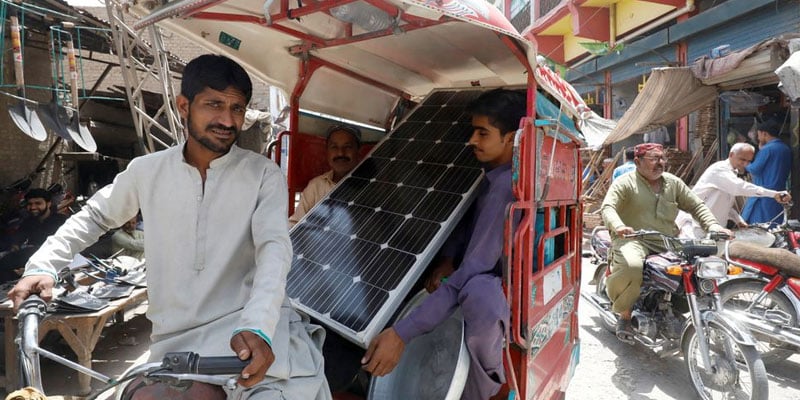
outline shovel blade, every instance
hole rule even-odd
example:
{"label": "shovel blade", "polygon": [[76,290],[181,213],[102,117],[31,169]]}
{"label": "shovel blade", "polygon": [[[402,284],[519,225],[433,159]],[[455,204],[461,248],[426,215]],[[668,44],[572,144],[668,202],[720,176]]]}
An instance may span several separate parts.
{"label": "shovel blade", "polygon": [[85,125],[80,123],[79,118],[74,116],[68,129],[73,139],[78,146],[89,152],[94,152],[97,150],[97,146],[89,130]]}
{"label": "shovel blade", "polygon": [[12,120],[23,133],[38,141],[44,141],[47,137],[46,129],[45,129],[36,112],[22,103],[18,103],[9,107],[9,113]]}
{"label": "shovel blade", "polygon": [[58,106],[52,102],[45,105],[40,105],[38,115],[43,125],[48,129],[60,137],[66,140],[72,140],[72,138],[66,127],[58,116]]}

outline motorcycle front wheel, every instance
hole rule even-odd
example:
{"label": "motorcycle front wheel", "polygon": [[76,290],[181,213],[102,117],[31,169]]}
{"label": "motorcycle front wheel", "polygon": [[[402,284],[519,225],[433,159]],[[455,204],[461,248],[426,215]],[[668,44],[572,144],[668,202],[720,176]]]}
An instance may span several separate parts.
{"label": "motorcycle front wheel", "polygon": [[[752,304],[763,289],[764,283],[756,281],[731,281],[719,287],[723,308],[736,310],[742,312],[752,305],[750,312],[758,319],[764,319],[768,313],[774,313],[782,315],[789,322],[788,327],[797,327],[798,323],[792,303],[784,294],[778,291],[771,292],[758,304]],[[767,366],[784,360],[794,354],[797,349],[778,340],[772,339],[756,332],[752,332],[753,336],[759,341],[758,346],[762,359]]]}
{"label": "motorcycle front wheel", "polygon": [[683,345],[684,359],[693,385],[700,398],[706,400],[727,399],[766,400],[768,396],[768,381],[764,365],[755,346],[749,346],[738,343],[724,330],[712,324],[705,330],[708,342],[709,355],[711,366],[704,369],[699,339],[694,326],[688,328]]}

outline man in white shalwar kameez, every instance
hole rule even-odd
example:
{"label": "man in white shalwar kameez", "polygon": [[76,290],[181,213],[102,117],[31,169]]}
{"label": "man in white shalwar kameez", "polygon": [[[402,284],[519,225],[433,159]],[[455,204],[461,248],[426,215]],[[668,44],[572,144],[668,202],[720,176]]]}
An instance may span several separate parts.
{"label": "man in white shalwar kameez", "polygon": [[[185,144],[134,159],[112,184],[101,189],[30,258],[23,278],[9,293],[16,306],[31,293],[38,293],[48,301],[59,270],[68,264],[73,256],[110,228],[120,226],[140,210],[149,227],[145,240],[149,305],[147,316],[152,322],[151,360],[159,360],[165,352],[192,351],[204,356],[236,355],[250,362],[241,372],[237,390],[224,392],[220,388],[196,383],[180,397],[188,399],[215,398],[266,400],[281,399],[298,400],[329,399],[331,395],[325,380],[321,347],[325,332],[292,309],[284,297],[292,250],[288,234],[286,184],[279,168],[269,159],[235,145],[253,88],[249,77],[239,64],[223,56],[203,55],[186,65],[177,104],[188,134]],[[171,389],[155,385],[141,388],[133,398],[176,398]]]}
{"label": "man in white shalwar kameez", "polygon": [[[720,224],[724,226],[729,219],[739,227],[746,227],[747,224],[735,207],[736,196],[757,197],[773,197],[780,203],[788,203],[792,199],[788,192],[771,190],[754,184],[739,177],[738,173],[744,173],[746,167],[753,161],[755,150],[752,145],[745,143],[738,143],[732,146],[727,159],[716,162],[706,169],[696,183],[692,190],[706,205]],[[681,211],[676,219],[676,223],[681,232],[681,236],[687,238],[703,238],[705,233],[699,223],[687,213]]]}

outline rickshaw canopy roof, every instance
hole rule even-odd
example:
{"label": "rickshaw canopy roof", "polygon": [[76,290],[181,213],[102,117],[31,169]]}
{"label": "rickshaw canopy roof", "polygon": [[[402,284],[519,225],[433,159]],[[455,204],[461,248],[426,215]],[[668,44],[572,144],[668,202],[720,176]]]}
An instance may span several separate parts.
{"label": "rickshaw canopy roof", "polygon": [[[291,94],[299,84],[307,84],[298,102],[301,108],[383,127],[401,97],[417,100],[436,88],[476,86],[500,86],[523,85],[527,82],[525,59],[535,67],[535,49],[529,41],[520,36],[499,10],[483,0],[458,0],[426,1],[408,0],[310,1],[289,6],[289,0],[262,1],[258,0],[196,1],[174,1],[150,12],[140,8],[133,11],[144,16],[134,26],[139,28],[154,23],[177,33],[215,53],[224,54],[238,61],[254,76]],[[391,26],[371,32],[343,20],[332,9],[343,6],[371,7],[367,2],[391,15]],[[312,67],[319,67],[306,82],[302,60],[309,60]],[[506,43],[510,39],[517,52],[513,51]]]}

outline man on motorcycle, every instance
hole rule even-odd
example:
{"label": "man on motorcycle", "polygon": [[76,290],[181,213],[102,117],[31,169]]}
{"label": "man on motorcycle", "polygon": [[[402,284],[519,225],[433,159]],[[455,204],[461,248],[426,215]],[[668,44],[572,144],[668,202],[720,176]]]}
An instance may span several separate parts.
{"label": "man on motorcycle", "polygon": [[[707,206],[720,224],[724,224],[730,219],[740,227],[746,227],[747,223],[734,207],[735,196],[760,197],[772,197],[780,203],[784,204],[790,202],[792,198],[787,191],[777,191],[753,184],[739,177],[738,174],[745,172],[745,168],[752,162],[755,152],[754,147],[747,143],[736,143],[731,148],[728,158],[713,164],[702,174],[692,190]],[[699,238],[704,235],[700,224],[687,213],[681,211],[676,221],[681,231],[681,236]]]}
{"label": "man on motorcycle", "polygon": [[160,360],[166,352],[191,351],[207,356],[237,355],[241,360],[250,360],[239,376],[239,386],[233,390],[196,382],[183,393],[165,384],[131,383],[134,399],[212,399],[229,398],[259,400],[286,398],[329,400],[330,396],[322,368],[320,328],[308,324],[285,300],[285,286],[292,253],[286,218],[287,211],[286,184],[279,168],[267,158],[236,146],[252,91],[251,81],[245,70],[233,60],[219,55],[202,55],[186,65],[176,103],[186,129],[185,144],[134,159],[112,184],[100,189],[79,213],[72,216],[29,260],[23,279],[8,294],[15,308],[32,293],[50,300],[59,269],[67,265],[75,254],[93,242],[111,227],[120,226],[141,211],[149,226],[145,240],[149,308],[146,316],[152,321],[151,361]]}
{"label": "man on motorcycle", "polygon": [[628,239],[623,236],[638,230],[654,230],[673,236],[677,234],[675,219],[680,209],[688,212],[708,231],[721,231],[731,233],[719,225],[711,212],[679,177],[665,172],[666,159],[662,145],[655,143],[643,143],[634,148],[634,161],[637,171],[622,176],[613,182],[601,206],[602,217],[612,236],[611,273],[607,281],[607,291],[612,304],[612,310],[620,315],[617,327],[617,336],[624,341],[630,341],[634,338],[631,326],[631,311],[640,294],[644,258],[649,254],[665,251],[662,240],[640,240]]}

